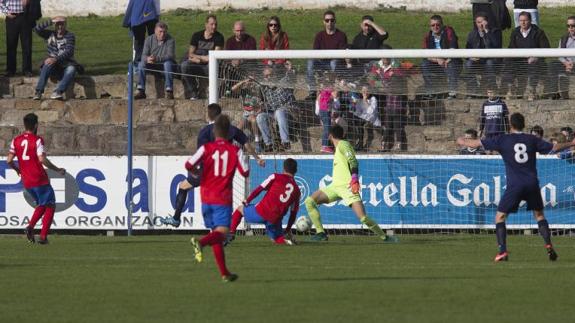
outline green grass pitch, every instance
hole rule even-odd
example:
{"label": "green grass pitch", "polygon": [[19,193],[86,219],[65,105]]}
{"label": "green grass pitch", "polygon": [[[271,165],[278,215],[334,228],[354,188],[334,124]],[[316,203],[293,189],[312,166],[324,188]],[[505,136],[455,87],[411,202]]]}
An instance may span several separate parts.
{"label": "green grass pitch", "polygon": [[494,235],[425,235],[403,236],[400,245],[385,245],[373,237],[349,236],[332,236],[330,242],[316,244],[304,241],[296,247],[276,246],[263,237],[240,237],[225,249],[229,268],[240,275],[239,281],[225,284],[221,282],[210,249],[205,249],[204,264],[194,264],[187,235],[115,237],[89,236],[52,236],[50,246],[29,245],[23,236],[0,236],[0,322],[339,322],[565,322],[573,320],[573,293],[571,289],[575,264],[575,248],[571,237],[554,238],[560,258],[555,264],[548,261],[539,236],[513,236],[509,238],[510,262],[494,264],[491,259],[496,253]]}

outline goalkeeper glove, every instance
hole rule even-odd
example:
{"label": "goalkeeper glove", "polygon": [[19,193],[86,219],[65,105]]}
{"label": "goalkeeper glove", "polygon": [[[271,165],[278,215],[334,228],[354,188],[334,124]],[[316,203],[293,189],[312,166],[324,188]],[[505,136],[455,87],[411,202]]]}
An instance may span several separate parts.
{"label": "goalkeeper glove", "polygon": [[358,176],[357,174],[352,174],[352,176],[350,184],[351,190],[353,194],[358,194],[360,189],[360,185],[359,181]]}

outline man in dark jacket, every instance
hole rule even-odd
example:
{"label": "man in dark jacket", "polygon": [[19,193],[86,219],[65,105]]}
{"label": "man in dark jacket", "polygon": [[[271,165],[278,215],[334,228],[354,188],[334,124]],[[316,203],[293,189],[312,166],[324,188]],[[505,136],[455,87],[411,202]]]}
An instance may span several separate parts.
{"label": "man in dark jacket", "polygon": [[[441,80],[447,76],[449,94],[449,98],[456,98],[458,83],[458,77],[461,67],[461,60],[457,59],[430,58],[428,59],[423,59],[421,68],[428,96],[433,96],[436,87],[440,89],[444,88],[441,84]],[[425,49],[458,49],[458,40],[453,28],[449,26],[444,26],[442,17],[438,15],[433,15],[430,19],[430,31],[425,34],[422,47]]]}
{"label": "man in dark jacket", "polygon": [[[530,57],[528,58],[510,58],[505,60],[504,74],[502,84],[507,87],[507,94],[508,100],[513,94],[512,90],[515,77],[517,80],[517,94],[521,97],[525,89],[529,100],[533,100],[535,96],[535,90],[540,77],[546,73],[546,64],[543,58]],[[519,16],[520,26],[514,29],[510,37],[509,48],[550,48],[549,42],[545,32],[536,25],[531,24],[531,14],[528,12],[522,12]],[[529,87],[526,90],[527,78]]]}
{"label": "man in dark jacket", "polygon": [[[480,13],[485,13],[487,17],[489,22],[490,28],[494,29],[505,30],[511,28],[511,17],[508,9],[506,5],[506,0],[471,0],[472,6],[472,13],[474,18]],[[475,27],[475,19],[473,22]]]}
{"label": "man in dark jacket", "polygon": [[[553,60],[550,65],[549,80],[547,90],[550,94],[552,99],[569,99],[569,77],[575,74],[575,56],[571,57],[562,57],[557,60]],[[559,44],[559,48],[575,48],[575,16],[570,16],[567,20],[567,33],[561,37]]]}
{"label": "man in dark jacket", "polygon": [[[467,81],[467,91],[468,95],[476,95],[481,92],[478,90],[477,75],[481,75],[481,82],[485,88],[493,89],[497,86],[495,77],[497,60],[493,58],[469,58],[465,60],[465,77]],[[502,39],[501,30],[493,28],[489,25],[487,15],[483,13],[479,13],[475,19],[475,27],[468,35],[466,45],[466,49],[489,49],[502,47]]]}

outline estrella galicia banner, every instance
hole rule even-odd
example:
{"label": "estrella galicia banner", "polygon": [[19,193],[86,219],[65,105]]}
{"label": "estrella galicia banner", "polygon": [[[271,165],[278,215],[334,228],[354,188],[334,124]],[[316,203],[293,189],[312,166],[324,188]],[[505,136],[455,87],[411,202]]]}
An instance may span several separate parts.
{"label": "estrella galicia banner", "polygon": [[[494,228],[494,218],[497,206],[506,188],[505,168],[500,156],[370,156],[358,156],[362,199],[368,215],[381,224],[390,228]],[[541,192],[545,208],[545,213],[552,227],[560,228],[575,227],[575,180],[575,164],[568,160],[563,160],[553,156],[540,156],[537,161]],[[331,183],[333,157],[329,155],[317,156],[296,156],[279,156],[267,160],[266,171],[253,171],[250,181],[250,190],[259,184],[272,172],[281,172],[283,159],[290,157],[298,161],[298,172],[296,178],[302,192],[300,207],[300,214],[306,214],[304,199],[315,191]],[[360,224],[351,209],[337,202],[320,206],[322,221],[328,227],[346,227]],[[523,201],[518,212],[508,218],[509,228],[537,228],[531,211],[526,211],[526,206]]]}

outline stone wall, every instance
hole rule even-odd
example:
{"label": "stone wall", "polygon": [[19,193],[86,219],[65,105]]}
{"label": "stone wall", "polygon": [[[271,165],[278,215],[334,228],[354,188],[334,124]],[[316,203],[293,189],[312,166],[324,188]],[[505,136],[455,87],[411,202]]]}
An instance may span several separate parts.
{"label": "stone wall", "polygon": [[[5,155],[11,139],[22,130],[21,124],[23,116],[31,111],[37,113],[41,121],[39,134],[44,135],[49,153],[53,155],[125,155],[127,148],[127,101],[123,99],[94,99],[59,101],[48,100],[40,101],[14,98],[0,100],[0,147]],[[135,153],[145,155],[188,155],[195,149],[196,135],[205,122],[205,101],[150,99],[135,102],[134,111],[134,131]],[[482,100],[450,100],[425,103],[411,109],[410,124],[407,128],[408,136],[408,153],[447,154],[455,153],[454,140],[469,128],[477,128]],[[528,126],[540,124],[549,136],[563,126],[575,126],[575,111],[572,107],[573,101],[560,101],[542,100],[530,102],[523,100],[512,100],[507,102],[511,112],[521,112],[526,115]],[[301,153],[304,149],[302,143],[309,139],[311,152],[318,152],[320,147],[321,127],[309,104],[292,113],[294,121],[305,123],[293,138],[291,153]],[[236,124],[240,121],[242,112],[238,100],[224,98],[221,102]],[[378,148],[379,138],[377,135],[373,147],[374,152]]]}

